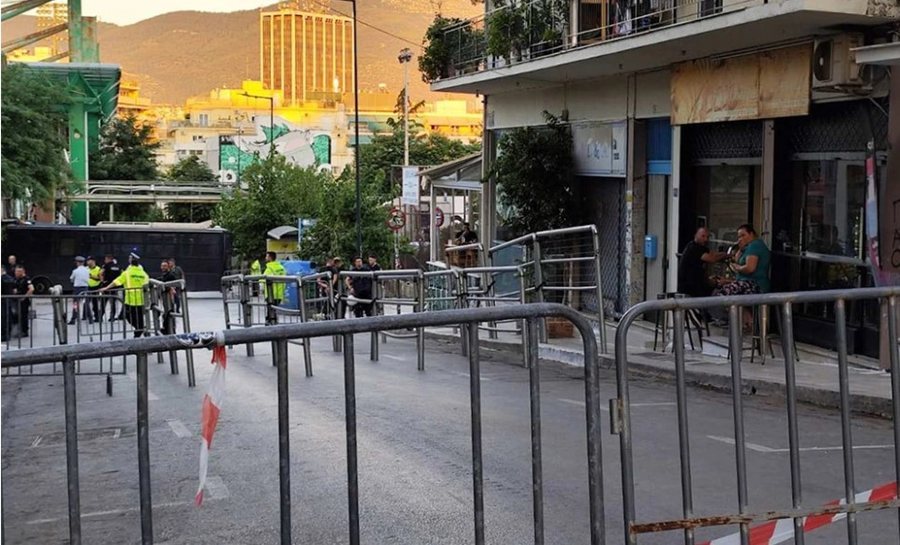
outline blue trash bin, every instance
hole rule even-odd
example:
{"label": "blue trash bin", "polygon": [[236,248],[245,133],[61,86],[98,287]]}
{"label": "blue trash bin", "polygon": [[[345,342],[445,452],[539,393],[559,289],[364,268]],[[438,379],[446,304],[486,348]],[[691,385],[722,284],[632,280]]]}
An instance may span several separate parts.
{"label": "blue trash bin", "polygon": [[[281,261],[288,276],[302,276],[314,273],[312,266],[310,261],[298,261],[293,260],[289,261]],[[299,310],[299,296],[297,292],[297,286],[294,284],[288,284],[286,287],[284,300],[282,302],[282,306],[287,308]]]}

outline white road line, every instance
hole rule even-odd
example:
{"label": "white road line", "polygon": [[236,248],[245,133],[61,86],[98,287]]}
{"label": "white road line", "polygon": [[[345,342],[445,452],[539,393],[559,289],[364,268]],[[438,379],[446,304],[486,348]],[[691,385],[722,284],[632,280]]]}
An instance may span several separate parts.
{"label": "white road line", "polygon": [[[452,374],[463,377],[467,378],[471,378],[469,373],[461,372],[449,372]],[[482,376],[480,378],[481,381],[489,381],[493,380],[493,379]]]}
{"label": "white road line", "polygon": [[[158,401],[160,397],[156,396],[148,387],[148,401]],[[137,381],[136,373],[132,372],[130,372],[126,374],[126,376],[133,381]]]}
{"label": "white road line", "polygon": [[208,476],[205,486],[206,491],[211,499],[222,500],[229,498],[230,494],[228,489],[222,478],[213,474],[212,476]]}
{"label": "white road line", "polygon": [[173,432],[177,437],[182,438],[187,438],[193,435],[191,431],[178,419],[168,419],[167,422]]}
{"label": "white road line", "polygon": [[396,356],[388,354],[380,354],[379,357],[386,358],[397,361],[407,361],[406,358]]}
{"label": "white road line", "polygon": [[[630,404],[631,408],[644,407],[675,406],[676,402],[638,402]],[[563,398],[558,398],[558,401],[582,407],[586,404],[582,401]],[[604,412],[609,412],[608,406],[601,403],[600,410]]]}
{"label": "white road line", "polygon": [[121,436],[121,428],[116,428],[113,435],[113,439],[119,439]]}
{"label": "white road line", "polygon": [[[123,509],[100,511],[86,513],[82,513],[82,518],[89,518],[123,514],[138,512],[140,508],[129,508]],[[69,520],[66,516],[53,518],[35,519],[25,522],[29,525],[36,525],[54,523]],[[152,504],[154,509],[174,507],[181,507],[193,505],[193,502],[167,502],[163,503]]]}
{"label": "white road line", "polygon": [[[745,444],[747,449],[764,453],[785,453],[790,452],[790,448],[773,448],[753,443],[746,442]],[[839,451],[843,451],[843,446],[827,446],[823,447],[801,447],[798,451],[805,452],[816,452]],[[851,448],[855,450],[868,450],[893,449],[893,445],[855,445]],[[707,435],[707,438],[731,445],[735,445],[735,441],[733,438]]]}
{"label": "white road line", "polygon": [[30,446],[32,448],[34,448],[40,445],[42,441],[43,437],[42,435],[39,435],[35,437]]}

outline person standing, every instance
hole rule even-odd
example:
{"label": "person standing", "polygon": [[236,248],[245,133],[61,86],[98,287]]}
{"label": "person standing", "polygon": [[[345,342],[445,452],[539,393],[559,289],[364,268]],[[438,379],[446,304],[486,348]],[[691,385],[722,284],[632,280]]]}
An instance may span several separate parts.
{"label": "person standing", "polygon": [[113,281],[107,286],[101,288],[99,292],[104,292],[115,287],[123,287],[125,292],[124,297],[124,312],[126,320],[134,329],[134,338],[141,337],[144,333],[144,288],[149,282],[149,277],[140,264],[140,256],[135,252],[131,252],[129,256],[129,266]]}
{"label": "person standing", "polygon": [[5,266],[5,273],[11,277],[14,277],[17,264],[17,259],[15,255],[9,255],[7,263]]}
{"label": "person standing", "polygon": [[[170,260],[163,260],[160,264],[160,280],[165,283],[171,282],[176,280]],[[168,308],[163,317],[162,330],[163,334],[175,334],[175,327],[174,318],[171,314],[172,310],[168,305],[163,305],[164,309]],[[165,290],[164,295],[171,302],[177,301],[175,288],[170,287]]]}
{"label": "person standing", "polygon": [[15,269],[15,283],[14,294],[22,297],[17,301],[16,314],[16,321],[19,327],[19,333],[20,337],[27,337],[29,333],[31,302],[31,297],[34,291],[34,287],[30,279],[27,275],[24,265],[18,264]]}
{"label": "person standing", "polygon": [[[350,295],[358,299],[355,304],[353,309],[354,315],[358,318],[373,315],[372,309],[373,305],[372,298],[372,290],[373,282],[371,277],[366,274],[361,276],[352,276],[347,278],[347,285]],[[368,266],[364,265],[361,257],[355,257],[353,263],[352,271],[365,273],[370,271]]]}
{"label": "person standing", "polygon": [[80,307],[82,310],[82,319],[89,320],[89,314],[87,302],[83,296],[88,289],[90,276],[88,268],[85,265],[85,258],[82,256],[75,256],[75,267],[70,275],[70,281],[72,282],[74,295],[73,301],[72,314],[68,324],[75,324]]}
{"label": "person standing", "polygon": [[[286,271],[283,265],[277,261],[275,252],[267,252],[265,257],[266,265],[262,275],[267,276],[286,276]],[[267,301],[271,297],[271,301],[275,306],[279,305],[284,298],[285,290],[285,285],[281,282],[273,282],[270,290],[267,289],[266,294]]]}
{"label": "person standing", "polygon": [[727,258],[727,254],[723,252],[715,252],[708,249],[709,233],[707,227],[698,228],[692,241],[687,244],[682,253],[678,268],[678,292],[693,297],[706,297],[711,295],[714,287],[710,281],[706,271],[706,265],[719,262]]}
{"label": "person standing", "polygon": [[[97,264],[93,256],[87,257],[87,266],[89,274],[88,287],[88,292],[94,292],[101,287],[102,279],[102,269]],[[101,310],[100,306],[101,298],[94,296],[90,298],[89,312],[95,322],[101,320]]]}
{"label": "person standing", "polygon": [[[174,257],[170,257],[167,261],[169,266],[169,271],[171,272],[172,280],[184,280],[185,278],[183,270],[177,265]],[[180,312],[181,308],[181,301],[182,291],[179,287],[172,290],[175,312]]]}
{"label": "person standing", "polygon": [[[101,288],[108,286],[121,274],[121,269],[117,261],[114,256],[110,254],[106,254],[101,274]],[[112,322],[117,319],[121,319],[121,316],[117,316],[116,311],[116,297],[109,297],[110,316],[108,321]],[[101,318],[105,311],[105,303],[101,301],[102,308],[101,313]]]}

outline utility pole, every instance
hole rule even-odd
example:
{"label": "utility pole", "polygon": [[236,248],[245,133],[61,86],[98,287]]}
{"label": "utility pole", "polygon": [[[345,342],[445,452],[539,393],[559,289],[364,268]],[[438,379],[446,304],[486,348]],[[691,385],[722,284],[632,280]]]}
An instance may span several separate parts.
{"label": "utility pole", "polygon": [[404,166],[409,166],[409,98],[408,94],[409,88],[409,64],[412,58],[412,53],[408,48],[404,48],[400,53],[398,57],[399,62],[403,65],[404,71],[403,111],[404,121]]}

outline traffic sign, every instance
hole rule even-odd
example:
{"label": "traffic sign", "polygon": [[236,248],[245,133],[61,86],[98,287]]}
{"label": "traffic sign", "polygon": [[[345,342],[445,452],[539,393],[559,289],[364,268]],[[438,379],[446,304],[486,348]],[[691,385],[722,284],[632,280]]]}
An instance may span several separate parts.
{"label": "traffic sign", "polygon": [[388,218],[386,223],[389,228],[394,231],[399,231],[405,226],[406,222],[406,214],[402,211],[400,207],[395,206],[391,210]]}
{"label": "traffic sign", "polygon": [[435,207],[435,212],[434,219],[435,227],[440,227],[444,224],[445,218],[444,212],[439,207]]}

